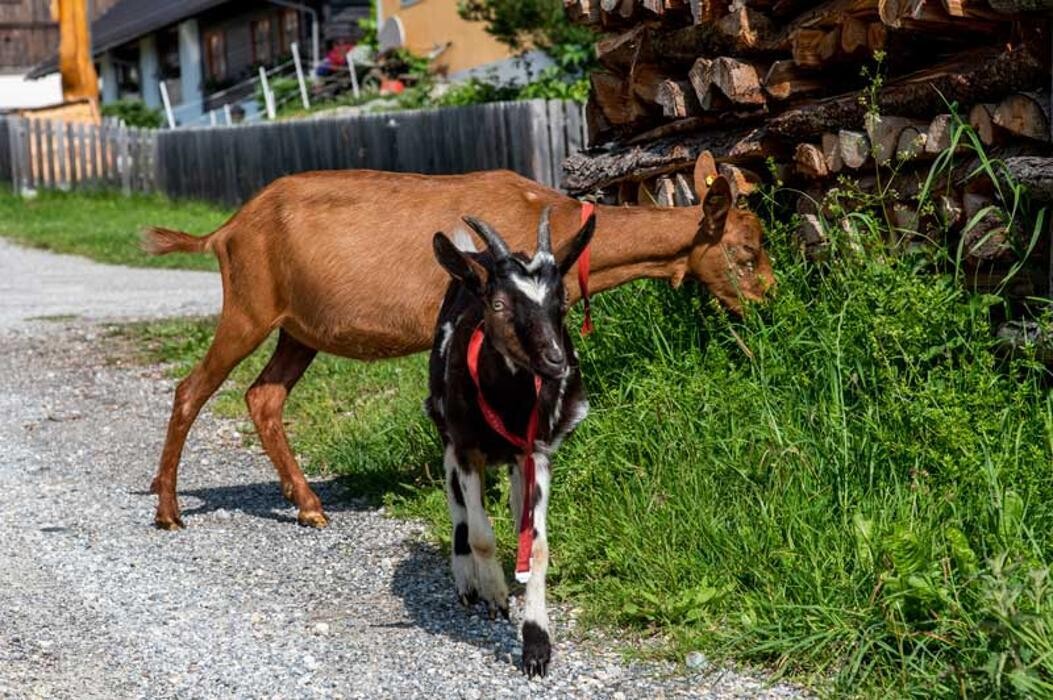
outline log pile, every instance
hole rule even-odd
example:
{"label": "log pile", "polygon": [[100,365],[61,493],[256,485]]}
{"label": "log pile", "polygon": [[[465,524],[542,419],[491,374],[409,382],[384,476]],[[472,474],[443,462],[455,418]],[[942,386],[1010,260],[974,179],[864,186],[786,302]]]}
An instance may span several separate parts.
{"label": "log pile", "polygon": [[[885,205],[887,220],[918,232],[930,222],[909,205],[933,160],[950,146],[958,122],[971,125],[983,146],[1006,158],[1051,155],[1049,16],[1053,16],[1053,0],[631,0],[563,0],[570,20],[598,29],[597,68],[591,75],[591,92],[586,112],[591,149],[567,160],[564,166],[564,188],[574,194],[598,194],[608,202],[665,206],[694,201],[685,173],[704,149],[740,181],[779,180],[821,201],[825,192],[847,182],[872,192],[896,172],[901,203]],[[939,207],[925,217],[966,237],[966,257],[975,265],[1010,266],[1018,246],[991,183],[975,183],[968,170],[956,169],[941,180]],[[823,208],[801,204],[803,243],[813,251],[821,250]],[[1034,172],[1040,161],[1030,161],[1028,175],[1048,189],[1053,172]],[[960,230],[977,214],[982,220],[963,235]]]}

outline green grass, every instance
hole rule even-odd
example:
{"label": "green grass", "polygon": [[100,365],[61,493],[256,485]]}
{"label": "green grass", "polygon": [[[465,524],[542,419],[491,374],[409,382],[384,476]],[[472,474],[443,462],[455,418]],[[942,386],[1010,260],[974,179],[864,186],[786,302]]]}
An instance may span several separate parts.
{"label": "green grass", "polygon": [[[823,269],[800,262],[779,225],[770,238],[779,278],[778,292],[766,307],[734,321],[692,291],[642,281],[596,299],[597,333],[578,343],[593,407],[588,419],[557,456],[551,523],[554,595],[582,605],[590,621],[667,634],[670,653],[694,648],[776,669],[839,695],[1034,695],[1053,690],[1053,606],[1047,586],[1048,563],[1053,559],[1053,405],[1046,371],[1026,358],[997,359],[987,311],[994,299],[965,293],[952,275],[920,268],[918,258],[883,256],[877,243],[867,258],[845,256]],[[358,491],[382,495],[402,514],[425,518],[436,540],[449,544],[438,441],[419,408],[426,389],[424,356],[370,365],[326,357],[317,362],[294,394],[289,412],[295,445],[312,469],[349,475]],[[182,321],[139,327],[153,358],[174,361],[180,374],[199,356],[209,340],[210,322]],[[240,393],[266,359],[261,352],[236,373],[237,389],[220,397],[220,411],[243,415]],[[498,495],[490,504],[507,561],[513,551],[512,526]]]}
{"label": "green grass", "polygon": [[0,196],[0,235],[26,245],[58,252],[85,256],[102,262],[144,267],[185,268],[213,270],[218,268],[212,255],[175,254],[162,257],[149,256],[139,249],[139,231],[147,225],[158,225],[199,234],[212,231],[224,222],[230,213],[214,206],[196,202],[174,202],[158,196],[140,196],[124,197],[115,192],[77,193],[46,192],[32,198],[22,198],[5,191]]}

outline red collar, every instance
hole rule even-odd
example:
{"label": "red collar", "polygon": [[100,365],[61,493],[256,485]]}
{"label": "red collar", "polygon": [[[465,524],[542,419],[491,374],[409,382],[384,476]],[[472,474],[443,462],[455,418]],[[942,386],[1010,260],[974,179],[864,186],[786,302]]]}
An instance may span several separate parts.
{"label": "red collar", "polygon": [[540,393],[542,381],[538,375],[534,375],[535,402],[529,418],[526,436],[520,437],[508,430],[499,414],[489,405],[484,396],[480,382],[478,365],[480,352],[484,339],[483,323],[480,323],[471,336],[468,347],[467,360],[469,372],[476,389],[478,406],[489,427],[521,451],[523,455],[522,480],[523,501],[518,536],[518,547],[516,563],[516,579],[524,584],[529,579],[534,536],[533,492],[536,480],[535,473],[534,448],[538,428]]}
{"label": "red collar", "polygon": [[[590,245],[584,249],[578,261],[578,281],[583,303],[584,316],[581,331],[581,336],[586,336],[594,330],[591,314],[591,309],[588,282],[590,270]],[[592,202],[583,201],[581,212],[581,223],[583,226],[596,207]]]}

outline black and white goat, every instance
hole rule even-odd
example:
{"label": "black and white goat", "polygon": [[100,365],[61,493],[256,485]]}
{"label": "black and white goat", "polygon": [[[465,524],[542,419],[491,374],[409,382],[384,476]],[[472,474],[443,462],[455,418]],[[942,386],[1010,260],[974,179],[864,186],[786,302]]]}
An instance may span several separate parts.
{"label": "black and white goat", "polygon": [[[588,407],[571,338],[564,324],[567,300],[562,280],[590,242],[596,221],[591,216],[572,241],[555,255],[552,251],[548,208],[539,223],[535,256],[511,253],[501,236],[486,223],[466,216],[465,221],[488,245],[487,252],[477,253],[466,234],[457,246],[441,232],[433,238],[436,259],[453,276],[440,311],[430,361],[430,395],[426,406],[444,441],[446,488],[453,527],[452,567],[458,596],[466,606],[480,597],[487,603],[491,617],[508,616],[508,591],[496,551],[494,534],[483,504],[484,472],[489,465],[510,464],[510,507],[513,521],[520,530],[520,554],[516,578],[526,581],[523,639],[523,667],[528,676],[545,675],[552,652],[545,598],[545,578],[548,561],[546,513],[551,481],[550,456],[586,415]],[[531,510],[522,511],[526,499]]]}

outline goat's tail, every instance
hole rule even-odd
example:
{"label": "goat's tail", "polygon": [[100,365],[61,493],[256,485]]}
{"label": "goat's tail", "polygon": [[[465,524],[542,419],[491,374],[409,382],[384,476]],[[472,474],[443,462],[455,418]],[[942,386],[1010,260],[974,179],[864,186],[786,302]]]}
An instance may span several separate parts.
{"label": "goat's tail", "polygon": [[199,237],[184,232],[158,227],[148,227],[142,231],[142,249],[152,255],[163,255],[175,252],[199,253],[210,249],[210,242],[211,234]]}

